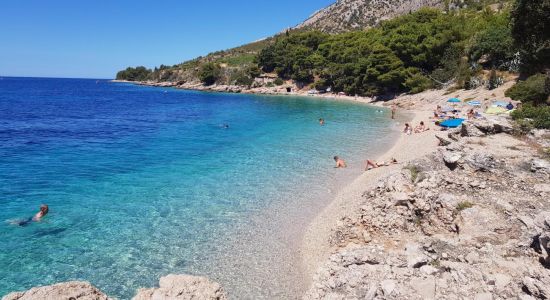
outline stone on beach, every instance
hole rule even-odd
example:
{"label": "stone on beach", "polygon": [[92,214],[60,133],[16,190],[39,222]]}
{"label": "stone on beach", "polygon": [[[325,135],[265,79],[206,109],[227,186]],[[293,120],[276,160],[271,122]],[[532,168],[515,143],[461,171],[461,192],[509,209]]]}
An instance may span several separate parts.
{"label": "stone on beach", "polygon": [[94,286],[87,282],[75,281],[60,283],[48,286],[36,287],[24,292],[13,292],[3,297],[2,300],[27,300],[58,299],[92,300],[108,300],[110,298]]}
{"label": "stone on beach", "polygon": [[186,300],[223,300],[228,298],[223,288],[219,284],[204,277],[185,275],[168,275],[160,279],[160,288],[140,289],[133,300],[159,300],[163,299]]}

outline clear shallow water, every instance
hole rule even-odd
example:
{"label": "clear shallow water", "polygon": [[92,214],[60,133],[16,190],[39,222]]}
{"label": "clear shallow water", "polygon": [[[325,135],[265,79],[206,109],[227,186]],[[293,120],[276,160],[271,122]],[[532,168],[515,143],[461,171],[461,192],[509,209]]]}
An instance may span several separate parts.
{"label": "clear shallow water", "polygon": [[[352,103],[302,98],[203,93],[143,87],[92,80],[60,79],[3,78],[0,82],[0,283],[0,295],[34,286],[76,279],[90,281],[110,295],[124,299],[133,296],[137,288],[155,286],[161,276],[172,273],[188,273],[211,276],[222,283],[230,293],[238,298],[269,297],[282,288],[290,291],[277,297],[292,297],[292,281],[300,275],[291,250],[299,235],[295,229],[306,225],[307,217],[296,221],[297,216],[314,214],[323,207],[341,184],[360,173],[359,167],[367,157],[389,146],[393,133],[387,112],[378,112],[376,108]],[[10,221],[31,217],[41,203],[50,204],[50,213],[43,222],[24,227],[10,225]],[[332,156],[337,154],[342,156],[353,166],[348,170],[334,170]],[[316,120],[322,116],[328,124],[321,128]],[[295,269],[295,275],[274,274]],[[267,270],[270,265],[286,265]],[[227,130],[221,124],[230,124]]]}

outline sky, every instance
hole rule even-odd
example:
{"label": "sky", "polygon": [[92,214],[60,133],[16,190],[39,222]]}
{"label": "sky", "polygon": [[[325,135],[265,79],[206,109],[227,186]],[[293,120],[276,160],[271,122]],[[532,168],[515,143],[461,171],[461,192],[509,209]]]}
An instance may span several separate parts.
{"label": "sky", "polygon": [[331,4],[334,0],[208,0],[193,1],[175,0],[154,1],[104,0],[0,0],[0,76],[57,77],[82,78],[113,78],[116,72],[129,66],[143,65],[150,68],[161,64],[173,65],[198,56],[248,43],[274,34],[303,21],[315,11]]}

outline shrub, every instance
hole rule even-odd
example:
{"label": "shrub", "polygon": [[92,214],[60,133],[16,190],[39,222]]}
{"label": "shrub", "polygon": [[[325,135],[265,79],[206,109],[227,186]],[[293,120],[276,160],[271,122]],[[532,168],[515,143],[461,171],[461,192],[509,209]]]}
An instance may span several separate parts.
{"label": "shrub", "polygon": [[456,208],[457,208],[458,211],[462,211],[466,209],[471,208],[475,205],[474,204],[468,201],[463,201],[458,204]]}
{"label": "shrub", "polygon": [[520,125],[527,128],[531,125],[537,128],[546,129],[550,129],[550,106],[544,105],[538,106],[526,105],[521,108],[513,112],[512,113],[512,117],[517,120]]}
{"label": "shrub", "polygon": [[416,182],[418,178],[420,173],[421,173],[420,169],[415,165],[408,165],[403,169],[409,170],[411,174],[411,180],[414,184]]}
{"label": "shrub", "polygon": [[519,82],[511,88],[506,91],[505,95],[515,100],[521,101],[527,103],[531,103],[536,105],[541,104],[547,103],[547,100],[550,94],[548,87],[550,84],[550,80],[547,75],[541,74],[530,76],[527,80]]}
{"label": "shrub", "polygon": [[243,86],[248,86],[252,85],[253,81],[253,79],[248,76],[244,72],[240,71],[241,72],[237,72],[233,77],[231,81],[233,83],[236,85]]}
{"label": "shrub", "polygon": [[117,80],[138,81],[143,81],[148,80],[152,72],[151,70],[141,66],[135,68],[129,67],[126,69],[117,73],[116,78]]}
{"label": "shrub", "polygon": [[284,83],[283,79],[279,78],[276,78],[273,83],[278,86],[283,85]]}
{"label": "shrub", "polygon": [[414,94],[422,92],[432,87],[432,83],[430,79],[423,75],[419,73],[410,77],[406,80],[404,84],[410,91],[410,93]]}
{"label": "shrub", "polygon": [[211,85],[217,82],[221,77],[221,69],[217,64],[211,63],[207,63],[202,66],[199,71],[198,75],[201,82],[206,85]]}

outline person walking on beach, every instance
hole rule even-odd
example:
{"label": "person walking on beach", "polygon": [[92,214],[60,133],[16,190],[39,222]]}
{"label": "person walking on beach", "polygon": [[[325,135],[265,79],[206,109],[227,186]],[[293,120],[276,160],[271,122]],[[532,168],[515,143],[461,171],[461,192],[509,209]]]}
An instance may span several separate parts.
{"label": "person walking on beach", "polygon": [[334,156],[334,161],[335,159],[336,164],[335,168],[347,168],[347,165],[345,161],[337,156]]}

